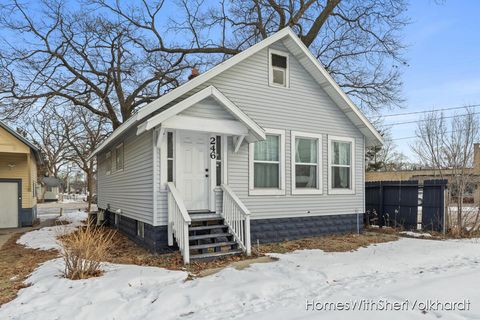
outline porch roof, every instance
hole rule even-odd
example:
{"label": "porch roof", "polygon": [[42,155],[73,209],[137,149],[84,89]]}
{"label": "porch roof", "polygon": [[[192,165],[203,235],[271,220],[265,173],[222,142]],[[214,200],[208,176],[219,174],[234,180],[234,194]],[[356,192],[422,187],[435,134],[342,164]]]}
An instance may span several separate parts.
{"label": "porch roof", "polygon": [[[234,135],[243,135],[251,142],[262,140],[266,138],[264,129],[260,126],[217,89],[213,86],[209,86],[186,99],[162,111],[158,114],[148,119],[144,122],[138,125],[137,135],[149,130],[158,126],[165,128],[173,128],[197,131],[209,131]],[[226,109],[237,120],[224,120],[204,118],[198,118],[178,115],[183,111],[193,106],[203,100],[208,98],[212,98]]]}

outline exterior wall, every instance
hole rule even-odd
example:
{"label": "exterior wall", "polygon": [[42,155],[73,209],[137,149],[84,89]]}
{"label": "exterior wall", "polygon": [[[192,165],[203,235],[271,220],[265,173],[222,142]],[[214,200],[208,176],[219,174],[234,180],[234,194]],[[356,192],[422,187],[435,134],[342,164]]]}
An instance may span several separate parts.
{"label": "exterior wall", "polygon": [[[29,186],[34,181],[30,182],[30,177],[33,177],[33,173],[30,172],[26,154],[0,153],[0,179],[21,179],[22,183],[22,204],[21,202],[23,208],[31,208],[36,206],[36,199],[33,195],[33,189]],[[15,164],[15,167],[11,168],[8,166],[11,164]]]}
{"label": "exterior wall", "polygon": [[[151,131],[146,132],[139,136],[136,135],[136,128],[134,128],[125,135],[111,145],[109,149],[104,151],[98,155],[98,179],[97,183],[98,189],[98,207],[101,209],[108,209],[113,212],[121,210],[121,215],[153,225],[154,223],[153,200],[153,135]],[[115,166],[115,147],[123,142],[124,144],[124,170],[117,170]],[[111,150],[112,171],[110,175],[106,175],[106,153]]]}
{"label": "exterior wall", "polygon": [[363,229],[363,214],[341,214],[337,215],[301,217],[251,220],[251,237],[252,245],[259,243],[267,243],[306,238],[331,234],[352,233],[361,232]]}
{"label": "exterior wall", "polygon": [[116,228],[129,237],[133,241],[142,246],[156,253],[166,253],[178,249],[175,247],[168,247],[168,241],[167,226],[159,226],[155,227],[149,224],[144,224],[144,238],[137,236],[137,224],[136,220],[123,216],[120,217],[117,226],[115,226],[115,214],[106,210],[105,217],[105,221],[108,226]]}
{"label": "exterior wall", "polygon": [[[35,208],[37,201],[36,197],[34,197],[34,186],[36,186],[37,180],[37,165],[36,160],[29,146],[24,143],[4,129],[5,128],[0,127],[0,178],[22,179],[22,208]],[[14,164],[14,167],[10,167],[9,164]]]}
{"label": "exterior wall", "polygon": [[[262,127],[285,130],[285,143],[286,161],[285,165],[286,185],[285,195],[275,196],[254,196],[248,194],[248,143],[243,143],[238,153],[234,153],[232,139],[228,142],[228,184],[245,204],[252,214],[252,219],[258,219],[349,214],[364,211],[364,136],[332,100],[296,59],[290,53],[290,87],[286,89],[268,86],[268,49],[264,49],[256,54],[233,67],[188,93],[183,99],[212,84]],[[300,131],[323,135],[322,144],[322,195],[292,195],[291,164],[290,146],[291,142],[291,131]],[[355,138],[355,194],[346,195],[328,194],[328,135]],[[166,195],[160,195],[157,199],[159,213],[157,223],[166,223]],[[288,52],[282,43],[275,43],[272,48]],[[166,106],[169,107],[181,100],[179,99]],[[196,112],[193,106],[189,112]]]}

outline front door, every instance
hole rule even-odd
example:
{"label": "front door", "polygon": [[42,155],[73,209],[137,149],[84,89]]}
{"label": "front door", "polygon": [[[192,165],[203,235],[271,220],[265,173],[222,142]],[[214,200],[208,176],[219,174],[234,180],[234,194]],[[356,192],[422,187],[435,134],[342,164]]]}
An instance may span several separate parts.
{"label": "front door", "polygon": [[187,210],[208,210],[209,206],[208,187],[209,182],[208,142],[208,135],[196,132],[179,131],[179,155],[177,165],[177,186],[183,197]]}

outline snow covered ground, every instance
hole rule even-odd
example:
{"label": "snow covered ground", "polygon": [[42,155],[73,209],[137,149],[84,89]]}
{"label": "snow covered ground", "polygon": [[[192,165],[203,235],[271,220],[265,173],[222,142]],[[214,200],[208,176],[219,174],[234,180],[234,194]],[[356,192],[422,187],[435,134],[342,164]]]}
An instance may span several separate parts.
{"label": "snow covered ground", "polygon": [[[307,250],[275,255],[280,260],[272,263],[256,264],[243,270],[228,268],[214,275],[185,282],[188,273],[157,268],[126,265],[104,264],[105,273],[102,277],[85,280],[70,281],[61,277],[63,266],[62,259],[50,260],[38,268],[28,279],[32,286],[22,289],[16,299],[0,308],[0,319],[213,319],[343,319],[347,318],[364,319],[478,319],[480,315],[480,242],[476,240],[459,240],[439,241],[404,238],[398,241],[362,248],[355,252],[337,253],[327,253],[320,250]],[[329,311],[319,310],[323,303],[360,303],[375,302],[380,307],[381,299],[385,301],[383,305],[398,303],[405,309],[400,311]],[[462,302],[468,298],[470,310],[442,311],[429,310],[422,312],[420,303],[437,299],[441,302]],[[315,302],[318,310],[306,310],[307,302]],[[457,305],[461,310],[467,306]]]}
{"label": "snow covered ground", "polygon": [[60,250],[60,246],[58,243],[57,238],[62,235],[75,231],[78,226],[82,225],[82,221],[87,220],[87,214],[86,212],[74,210],[74,211],[65,212],[63,216],[60,217],[56,220],[69,222],[69,224],[63,225],[58,225],[50,227],[46,227],[23,234],[17,241],[17,243],[33,249],[47,250],[54,249]]}

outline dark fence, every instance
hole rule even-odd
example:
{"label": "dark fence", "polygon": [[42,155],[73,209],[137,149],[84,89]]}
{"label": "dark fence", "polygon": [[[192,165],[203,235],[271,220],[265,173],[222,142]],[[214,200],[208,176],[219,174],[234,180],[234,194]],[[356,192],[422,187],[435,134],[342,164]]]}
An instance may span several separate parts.
{"label": "dark fence", "polygon": [[378,181],[366,183],[366,213],[365,218],[367,224],[395,227],[402,227],[406,229],[417,229],[417,226],[420,222],[423,230],[429,230],[442,231],[444,223],[444,194],[447,180],[426,180],[421,184],[417,181]]}

